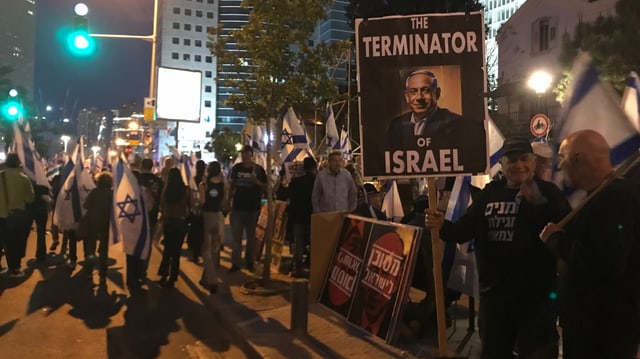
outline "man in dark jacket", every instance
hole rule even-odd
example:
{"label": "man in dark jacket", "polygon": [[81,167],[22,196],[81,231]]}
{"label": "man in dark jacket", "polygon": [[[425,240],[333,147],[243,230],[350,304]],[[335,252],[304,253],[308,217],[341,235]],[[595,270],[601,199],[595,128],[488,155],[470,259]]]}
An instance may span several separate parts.
{"label": "man in dark jacket", "polygon": [[306,157],[303,161],[303,167],[305,174],[299,177],[293,178],[289,185],[290,202],[288,208],[288,219],[291,223],[293,227],[294,236],[294,254],[293,258],[294,270],[292,274],[293,277],[304,277],[304,271],[302,259],[304,251],[310,235],[310,219],[312,212],[312,206],[311,197],[317,169],[316,161],[311,157]]}
{"label": "man in dark jacket", "polygon": [[[560,149],[560,168],[572,185],[595,195],[563,229],[554,223],[548,224],[539,236],[566,264],[560,274],[560,313],[563,341],[563,357],[567,359],[636,359],[640,337],[640,224],[638,220],[640,213],[640,193],[637,186],[622,178],[613,179],[614,173],[610,162],[609,147],[605,139],[596,131],[587,130],[574,133],[562,142]],[[599,187],[608,179],[612,181],[604,187]]]}
{"label": "man in dark jacket", "polygon": [[501,161],[504,179],[490,183],[482,190],[463,216],[455,223],[445,221],[442,214],[434,210],[427,210],[426,225],[430,228],[438,228],[442,239],[446,241],[464,242],[475,240],[480,290],[480,333],[482,341],[482,359],[512,358],[512,350],[517,347],[521,358],[558,358],[558,337],[556,329],[556,312],[553,294],[556,290],[556,261],[552,254],[539,239],[538,235],[547,222],[560,220],[570,209],[569,204],[554,184],[534,178],[535,156],[527,139],[515,137],[504,141]]}

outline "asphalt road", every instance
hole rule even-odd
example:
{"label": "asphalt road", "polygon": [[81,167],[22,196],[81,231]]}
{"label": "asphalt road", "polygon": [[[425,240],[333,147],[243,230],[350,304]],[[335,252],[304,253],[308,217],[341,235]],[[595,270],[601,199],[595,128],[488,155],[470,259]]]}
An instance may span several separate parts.
{"label": "asphalt road", "polygon": [[[163,288],[153,282],[149,282],[145,293],[131,297],[124,287],[126,272],[124,256],[120,245],[110,246],[110,264],[106,286],[98,286],[98,275],[95,270],[92,278],[87,278],[80,274],[82,259],[82,244],[78,245],[79,263],[73,270],[64,264],[64,257],[58,253],[49,253],[46,264],[35,265],[35,232],[31,232],[26,256],[22,263],[27,274],[23,279],[8,278],[6,274],[0,275],[0,357],[5,359],[20,358],[242,358],[250,356],[243,341],[234,338],[221,322],[215,312],[203,305],[202,291],[194,290],[194,283],[179,279],[174,290]],[[151,280],[157,279],[156,273],[161,256],[160,252],[154,248],[149,267],[149,276]],[[47,233],[47,248],[52,241]],[[3,258],[2,266],[7,267]]]}

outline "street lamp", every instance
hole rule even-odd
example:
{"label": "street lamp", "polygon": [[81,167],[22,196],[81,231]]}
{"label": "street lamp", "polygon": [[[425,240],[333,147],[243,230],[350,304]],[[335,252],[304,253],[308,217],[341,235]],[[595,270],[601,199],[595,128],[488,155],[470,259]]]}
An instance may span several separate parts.
{"label": "street lamp", "polygon": [[538,70],[533,72],[529,78],[528,82],[528,86],[534,90],[538,94],[544,94],[547,90],[551,84],[552,80],[551,75],[547,72],[543,70]]}
{"label": "street lamp", "polygon": [[66,135],[63,135],[59,138],[63,141],[64,145],[64,151],[66,154],[67,150],[67,146],[70,139],[70,136]]}
{"label": "street lamp", "polygon": [[547,90],[550,86],[552,82],[552,76],[547,72],[543,70],[537,70],[531,74],[527,83],[529,87],[535,91],[537,95],[537,112],[544,110],[546,115],[546,96],[545,99],[545,108],[541,110],[541,97],[544,96]]}
{"label": "street lamp", "polygon": [[97,146],[92,146],[91,149],[93,153],[94,158],[96,158],[98,154],[98,153],[101,149],[101,147]]}

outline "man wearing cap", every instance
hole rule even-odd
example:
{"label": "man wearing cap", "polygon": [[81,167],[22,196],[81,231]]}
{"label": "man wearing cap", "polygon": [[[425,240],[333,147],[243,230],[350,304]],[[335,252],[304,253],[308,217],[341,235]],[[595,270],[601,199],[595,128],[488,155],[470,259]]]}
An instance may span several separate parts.
{"label": "man wearing cap", "polygon": [[559,189],[551,183],[534,177],[535,156],[528,140],[522,137],[506,139],[503,144],[501,162],[504,178],[490,183],[477,195],[473,203],[456,223],[445,221],[442,213],[427,209],[426,227],[439,229],[442,240],[463,243],[474,239],[480,286],[480,333],[482,341],[482,359],[512,358],[512,349],[517,348],[521,358],[557,358],[558,352],[555,299],[557,270],[554,256],[537,237],[540,231],[548,221],[556,222],[563,218],[571,209]]}
{"label": "man wearing cap", "polygon": [[253,161],[253,150],[251,146],[245,144],[241,151],[241,156],[242,162],[237,164],[232,167],[230,175],[230,185],[231,201],[230,222],[232,230],[233,241],[232,246],[232,265],[228,272],[234,272],[242,268],[242,233],[246,233],[245,261],[248,270],[254,271],[255,249],[255,230],[261,206],[262,195],[266,190],[267,177],[264,169]]}

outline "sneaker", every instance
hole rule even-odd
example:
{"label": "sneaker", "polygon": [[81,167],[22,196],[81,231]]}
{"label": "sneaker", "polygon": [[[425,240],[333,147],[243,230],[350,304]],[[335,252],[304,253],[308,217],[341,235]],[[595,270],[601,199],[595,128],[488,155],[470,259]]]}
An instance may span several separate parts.
{"label": "sneaker", "polygon": [[11,278],[21,278],[25,276],[26,275],[25,272],[20,269],[9,270],[9,275],[7,275]]}
{"label": "sneaker", "polygon": [[240,266],[232,265],[233,266],[228,269],[228,273],[233,273],[238,271],[242,268],[238,267]]}
{"label": "sneaker", "polygon": [[59,242],[57,239],[55,242],[54,240],[49,249],[51,251],[55,251],[57,248],[59,244]]}

